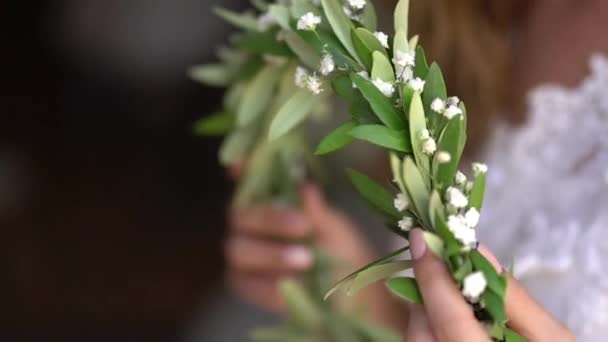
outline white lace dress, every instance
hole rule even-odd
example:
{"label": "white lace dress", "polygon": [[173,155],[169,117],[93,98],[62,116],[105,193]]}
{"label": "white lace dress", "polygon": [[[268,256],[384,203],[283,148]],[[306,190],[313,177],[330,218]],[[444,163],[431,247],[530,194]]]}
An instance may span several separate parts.
{"label": "white lace dress", "polygon": [[491,248],[505,265],[514,257],[516,275],[542,304],[575,332],[579,341],[608,341],[608,57],[596,56],[591,59],[591,74],[578,87],[569,89],[553,85],[544,85],[534,90],[529,97],[529,122],[518,130],[499,126],[487,152],[487,160],[489,165],[487,194],[480,231],[480,240]]}

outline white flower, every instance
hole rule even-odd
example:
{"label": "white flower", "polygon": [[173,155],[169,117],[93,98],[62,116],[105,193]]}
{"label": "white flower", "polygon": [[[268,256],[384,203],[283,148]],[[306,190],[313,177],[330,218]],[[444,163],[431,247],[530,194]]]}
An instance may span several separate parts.
{"label": "white flower", "polygon": [[468,204],[468,200],[467,198],[460,189],[453,187],[449,187],[446,191],[446,199],[448,200],[449,204],[456,208],[463,208],[467,206]]}
{"label": "white flower", "polygon": [[415,91],[422,92],[424,88],[425,84],[425,81],[417,77],[412,79],[411,78],[408,82],[408,85]]}
{"label": "white flower", "polygon": [[257,21],[258,29],[261,31],[266,31],[276,23],[276,21],[273,16],[269,15],[271,14],[267,12],[258,17]]}
{"label": "white flower", "polygon": [[364,0],[348,0],[348,2],[351,8],[355,9],[360,10],[364,8],[366,4],[366,1]]}
{"label": "white flower", "polygon": [[458,185],[463,185],[466,183],[467,179],[466,175],[460,171],[457,171],[455,177],[455,183]]}
{"label": "white flower", "polygon": [[436,98],[432,101],[431,106],[431,108],[434,112],[438,113],[442,113],[445,111],[446,107],[445,101],[444,101],[440,98]]}
{"label": "white flower", "polygon": [[472,169],[474,174],[476,177],[480,175],[484,174],[488,171],[488,167],[486,164],[480,163],[473,163],[472,165]]}
{"label": "white flower", "polygon": [[443,114],[446,118],[451,120],[453,118],[458,115],[460,115],[462,114],[462,110],[457,106],[453,105],[449,105],[444,111]]}
{"label": "white flower", "polygon": [[451,161],[451,156],[449,152],[443,151],[441,151],[437,153],[437,161],[442,164],[447,163]]}
{"label": "white flower", "polygon": [[487,281],[483,273],[479,271],[477,271],[466,276],[463,281],[463,286],[462,293],[465,298],[471,302],[475,303],[479,301],[479,297],[483,294],[487,286]]}
{"label": "white flower", "polygon": [[430,138],[430,133],[428,129],[423,129],[419,132],[419,136],[420,140],[426,140]]}
{"label": "white flower", "polygon": [[414,220],[413,218],[408,216],[404,216],[398,223],[399,228],[403,231],[409,231],[413,228],[414,224]]}
{"label": "white flower", "polygon": [[395,89],[393,84],[391,82],[387,82],[378,78],[372,81],[372,83],[387,97],[392,97],[394,93]]}
{"label": "white flower", "polygon": [[449,229],[457,240],[462,243],[466,251],[477,247],[477,242],[476,231],[467,225],[466,218],[462,215],[449,215],[447,223]]}
{"label": "white flower", "polygon": [[467,226],[471,228],[475,228],[478,224],[480,219],[480,214],[479,212],[476,208],[472,207],[466,212],[464,216]]}
{"label": "white flower", "polygon": [[394,202],[394,206],[397,210],[401,212],[407,209],[409,205],[409,202],[407,198],[404,194],[400,193],[395,197]]}
{"label": "white flower", "polygon": [[388,43],[388,35],[385,34],[385,33],[378,31],[377,30],[374,34],[374,35],[380,42],[383,47],[388,49],[389,48]]}
{"label": "white flower", "polygon": [[458,106],[460,102],[460,99],[456,96],[451,96],[453,97],[448,97],[446,103],[449,106]]}
{"label": "white flower", "polygon": [[297,23],[297,29],[300,30],[304,30],[313,31],[316,29],[317,25],[321,23],[321,17],[315,15],[311,12],[307,12],[307,13],[300,17]]}
{"label": "white flower", "polygon": [[307,86],[307,82],[309,75],[308,71],[303,67],[299,66],[296,69],[294,77],[294,82],[297,87],[303,88]]}
{"label": "white flower", "polygon": [[312,93],[317,94],[319,94],[324,90],[321,88],[322,84],[321,80],[315,75],[311,75],[313,76],[308,77],[307,82],[306,80],[307,87]]}
{"label": "white flower", "polygon": [[422,149],[423,153],[428,154],[426,155],[431,155],[435,153],[437,149],[436,141],[432,138],[425,139],[422,145]]}
{"label": "white flower", "polygon": [[346,5],[344,5],[343,8],[344,13],[351,19],[354,20],[359,21],[360,19],[360,18],[350,6]]}
{"label": "white flower", "polygon": [[335,68],[335,63],[331,55],[326,53],[323,56],[320,63],[320,68],[319,70],[322,75],[326,76],[333,72]]}
{"label": "white flower", "polygon": [[405,52],[398,50],[394,52],[394,55],[392,61],[396,66],[405,67],[409,67],[407,66],[413,67],[415,64],[415,57],[414,53],[410,52]]}

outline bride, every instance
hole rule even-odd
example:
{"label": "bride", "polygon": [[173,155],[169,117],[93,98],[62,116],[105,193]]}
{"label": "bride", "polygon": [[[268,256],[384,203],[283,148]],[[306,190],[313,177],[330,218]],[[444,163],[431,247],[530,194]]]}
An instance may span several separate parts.
{"label": "bride", "polygon": [[[514,257],[516,281],[512,281],[507,296],[507,308],[511,321],[531,341],[571,341],[571,330],[579,341],[603,341],[608,334],[608,267],[603,258],[608,252],[608,57],[608,1],[598,0],[474,1],[427,0],[412,2],[414,32],[419,33],[429,52],[445,68],[447,82],[469,106],[470,156],[489,161],[489,181],[480,234],[481,240],[505,265]],[[230,279],[234,289],[243,297],[265,308],[281,310],[281,303],[276,291],[276,280],[309,268],[312,258],[310,252],[297,241],[311,232],[326,249],[361,266],[375,255],[348,218],[327,203],[315,185],[307,184],[302,187],[303,210],[297,210],[269,205],[231,211],[231,230],[226,248]],[[468,341],[472,341],[477,327],[468,327],[466,317],[444,316],[455,310],[405,306],[389,296],[380,285],[363,292],[362,297],[368,304],[371,318],[402,329],[410,341],[462,341],[456,335],[464,328]],[[416,276],[422,279],[433,263],[420,241],[411,241],[413,254],[418,254]],[[441,276],[436,273],[431,288],[440,292],[423,294],[426,302],[433,303],[426,297],[443,296],[441,303],[448,301],[451,289],[442,294]],[[458,320],[449,324],[450,317]]]}

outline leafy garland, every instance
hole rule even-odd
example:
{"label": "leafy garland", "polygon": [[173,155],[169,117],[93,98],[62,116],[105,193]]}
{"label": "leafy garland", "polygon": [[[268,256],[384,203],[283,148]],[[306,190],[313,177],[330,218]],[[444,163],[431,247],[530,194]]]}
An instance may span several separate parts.
{"label": "leafy garland", "polygon": [[[243,203],[287,194],[294,201],[294,186],[312,161],[297,126],[309,116],[326,108],[331,90],[348,103],[351,119],[339,126],[319,143],[315,154],[324,154],[337,150],[357,138],[385,148],[389,151],[395,191],[388,190],[356,170],[348,170],[349,177],[362,196],[383,215],[390,230],[405,238],[413,227],[422,227],[428,247],[444,261],[478,318],[494,341],[524,341],[523,337],[508,328],[504,304],[506,277],[496,271],[484,256],[478,252],[475,227],[478,223],[483,200],[487,166],[473,163],[474,180],[470,181],[458,169],[466,138],[466,107],[457,97],[448,97],[441,70],[436,63],[428,64],[417,37],[408,37],[409,0],[400,0],[394,10],[395,34],[393,38],[377,30],[377,20],[373,4],[364,0],[278,0],[271,5],[261,1],[252,2],[263,15],[240,14],[218,9],[218,15],[245,31],[232,40],[233,49],[219,50],[220,64],[192,68],[191,76],[208,84],[230,87],[225,97],[225,111],[205,119],[196,125],[201,133],[230,132],[220,151],[221,161],[226,164],[249,157],[249,169],[239,184],[237,202]],[[391,276],[412,266],[411,260],[393,260],[408,249],[408,245],[360,269],[339,282],[327,292],[326,297],[344,287],[350,295],[374,281],[388,279],[385,284],[392,292],[408,301],[422,303],[415,278]]]}

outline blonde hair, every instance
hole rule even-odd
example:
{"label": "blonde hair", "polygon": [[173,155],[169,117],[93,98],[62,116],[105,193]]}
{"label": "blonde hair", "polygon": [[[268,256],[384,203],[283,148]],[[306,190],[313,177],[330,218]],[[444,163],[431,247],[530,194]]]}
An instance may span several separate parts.
{"label": "blonde hair", "polygon": [[443,71],[449,93],[460,97],[465,101],[469,118],[468,123],[468,152],[475,151],[483,142],[496,115],[505,111],[501,110],[509,94],[510,83],[511,54],[509,44],[509,32],[515,12],[515,1],[493,0],[412,0],[410,20],[411,26],[410,33],[419,35],[421,44],[424,48],[429,62],[437,61]]}

